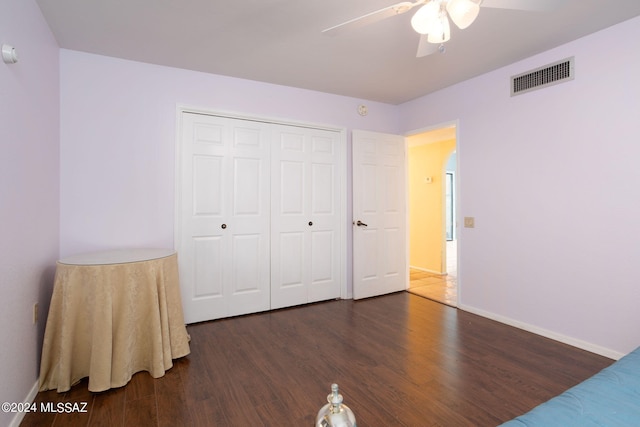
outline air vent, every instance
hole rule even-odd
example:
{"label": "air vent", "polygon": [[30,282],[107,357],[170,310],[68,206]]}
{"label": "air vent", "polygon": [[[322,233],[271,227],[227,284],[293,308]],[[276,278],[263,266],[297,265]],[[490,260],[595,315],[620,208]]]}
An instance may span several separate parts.
{"label": "air vent", "polygon": [[523,93],[557,84],[574,79],[574,56],[566,59],[511,77],[511,96],[518,95]]}

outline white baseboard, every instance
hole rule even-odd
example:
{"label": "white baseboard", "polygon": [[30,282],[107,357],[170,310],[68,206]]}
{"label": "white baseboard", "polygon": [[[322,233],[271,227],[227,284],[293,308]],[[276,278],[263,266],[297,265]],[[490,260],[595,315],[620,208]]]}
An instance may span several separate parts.
{"label": "white baseboard", "polygon": [[413,269],[421,271],[430,273],[444,276],[447,275],[447,272],[441,272],[423,268],[422,267],[410,266],[411,269]]}
{"label": "white baseboard", "polygon": [[570,337],[532,325],[486,311],[470,306],[462,304],[458,306],[459,309],[515,327],[557,341],[606,357],[617,360],[624,356],[624,354],[587,342]]}
{"label": "white baseboard", "polygon": [[[36,380],[34,385],[25,398],[22,402],[33,402],[38,392],[39,386],[39,380]],[[25,415],[25,412],[17,412],[13,418],[11,422],[8,427],[18,427],[22,421]]]}

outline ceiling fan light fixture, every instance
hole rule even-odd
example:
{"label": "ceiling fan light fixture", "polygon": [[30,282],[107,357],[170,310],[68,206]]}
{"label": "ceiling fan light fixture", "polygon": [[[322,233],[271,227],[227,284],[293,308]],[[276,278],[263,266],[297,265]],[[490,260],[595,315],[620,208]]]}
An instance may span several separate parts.
{"label": "ceiling fan light fixture", "polygon": [[418,11],[412,16],[411,23],[413,29],[420,34],[430,34],[439,19],[440,13],[440,6],[438,1],[429,1],[418,9]]}
{"label": "ceiling fan light fixture", "polygon": [[440,44],[445,42],[450,39],[450,26],[449,21],[445,13],[434,22],[431,31],[428,32],[427,40],[429,43]]}
{"label": "ceiling fan light fixture", "polygon": [[480,4],[472,0],[449,0],[446,5],[447,12],[456,26],[461,29],[465,29],[473,23],[479,14],[480,8]]}

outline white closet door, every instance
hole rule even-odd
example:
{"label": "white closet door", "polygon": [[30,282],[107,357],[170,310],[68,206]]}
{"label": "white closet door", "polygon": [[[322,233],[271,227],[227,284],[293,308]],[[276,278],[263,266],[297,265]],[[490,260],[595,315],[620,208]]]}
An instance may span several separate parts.
{"label": "white closet door", "polygon": [[180,176],[180,237],[177,243],[180,263],[182,295],[186,322],[191,323],[270,309],[269,292],[269,244],[270,134],[267,125],[263,123],[183,112]]}
{"label": "white closet door", "polygon": [[274,142],[272,154],[272,178],[271,253],[272,257],[271,278],[271,305],[272,309],[341,297],[340,296],[340,228],[339,133],[334,131],[275,125],[274,130]]}

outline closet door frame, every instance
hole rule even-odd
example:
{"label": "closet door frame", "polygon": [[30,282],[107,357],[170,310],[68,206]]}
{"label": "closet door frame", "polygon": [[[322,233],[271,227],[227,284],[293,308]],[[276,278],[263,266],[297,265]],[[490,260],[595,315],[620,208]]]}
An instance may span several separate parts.
{"label": "closet door frame", "polygon": [[[174,223],[174,247],[177,251],[184,234],[181,226],[182,222],[182,160],[183,146],[182,135],[183,113],[191,113],[274,124],[326,130],[337,132],[339,136],[339,161],[338,170],[340,186],[340,227],[339,231],[340,249],[340,298],[345,299],[352,298],[352,294],[348,272],[348,258],[350,253],[347,248],[349,244],[346,230],[351,229],[351,222],[348,218],[347,213],[348,206],[347,195],[348,188],[347,175],[348,170],[347,161],[348,153],[346,128],[315,123],[278,118],[250,115],[239,113],[182,105],[177,105],[176,110],[175,178]],[[186,287],[182,285],[183,292]]]}

